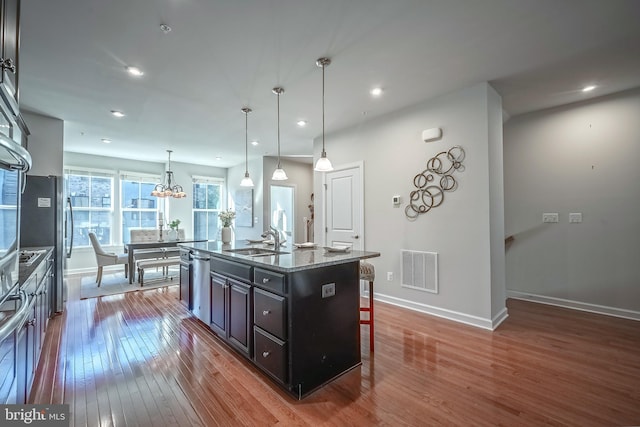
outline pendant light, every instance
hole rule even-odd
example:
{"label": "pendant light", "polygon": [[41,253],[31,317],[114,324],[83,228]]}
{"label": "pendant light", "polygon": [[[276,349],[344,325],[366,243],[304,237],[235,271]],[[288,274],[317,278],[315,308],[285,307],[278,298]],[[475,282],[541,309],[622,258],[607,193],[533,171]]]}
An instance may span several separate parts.
{"label": "pendant light", "polygon": [[273,93],[277,95],[277,136],[278,158],[278,162],[277,167],[272,176],[272,180],[278,181],[287,180],[288,178],[284,170],[281,166],[280,155],[280,106],[279,102],[280,94],[284,93],[284,89],[281,87],[276,87],[272,89]]}
{"label": "pendant light", "polygon": [[168,154],[168,168],[166,172],[166,178],[163,182],[156,185],[150,195],[162,198],[166,197],[181,198],[185,198],[186,194],[183,189],[183,187],[177,184],[172,185],[173,177],[173,173],[171,170],[171,156],[172,150],[166,150]]}
{"label": "pendant light", "polygon": [[324,58],[319,58],[316,62],[317,66],[322,68],[322,149],[321,156],[318,160],[314,168],[315,171],[324,172],[332,171],[333,167],[326,155],[325,146],[325,67],[331,64],[331,59],[322,57]]}
{"label": "pendant light", "polygon": [[254,183],[250,177],[248,170],[248,135],[247,131],[248,125],[248,114],[252,111],[251,108],[245,107],[240,110],[245,114],[245,174],[239,186],[246,187],[253,187]]}

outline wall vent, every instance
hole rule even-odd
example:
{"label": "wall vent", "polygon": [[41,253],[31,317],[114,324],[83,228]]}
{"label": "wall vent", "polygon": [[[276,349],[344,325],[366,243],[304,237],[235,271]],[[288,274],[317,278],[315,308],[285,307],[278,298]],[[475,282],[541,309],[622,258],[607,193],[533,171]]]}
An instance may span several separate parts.
{"label": "wall vent", "polygon": [[434,252],[424,252],[418,251],[402,250],[401,286],[409,288],[416,289],[433,293],[438,293],[438,275],[437,266],[438,268],[437,258],[438,254]]}

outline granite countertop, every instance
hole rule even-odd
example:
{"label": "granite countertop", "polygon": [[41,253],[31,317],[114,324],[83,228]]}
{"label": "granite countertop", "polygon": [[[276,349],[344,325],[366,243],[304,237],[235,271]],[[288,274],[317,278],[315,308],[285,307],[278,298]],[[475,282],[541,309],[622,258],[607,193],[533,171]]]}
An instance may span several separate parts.
{"label": "granite countertop", "polygon": [[44,246],[42,247],[34,247],[20,248],[21,251],[28,251],[39,252],[38,256],[33,258],[33,261],[28,264],[24,263],[19,263],[19,281],[20,285],[24,284],[29,278],[46,257],[54,248],[53,246]]}
{"label": "granite countertop", "polygon": [[192,249],[201,252],[205,252],[217,257],[285,273],[318,268],[326,266],[337,265],[380,256],[379,252],[362,251],[330,252],[321,247],[311,248],[298,248],[287,246],[280,248],[280,254],[253,257],[226,251],[244,248],[258,248],[273,249],[273,246],[261,243],[251,244],[245,241],[238,241],[228,244],[223,244],[219,241],[202,242],[178,244],[180,247]]}

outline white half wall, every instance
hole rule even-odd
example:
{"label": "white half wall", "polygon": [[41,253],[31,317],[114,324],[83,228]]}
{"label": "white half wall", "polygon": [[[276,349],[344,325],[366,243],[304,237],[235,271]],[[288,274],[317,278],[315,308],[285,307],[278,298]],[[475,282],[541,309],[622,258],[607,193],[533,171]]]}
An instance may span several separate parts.
{"label": "white half wall", "polygon": [[[640,90],[636,89],[572,105],[514,117],[507,122],[504,129],[505,219],[506,233],[515,237],[506,252],[506,270],[507,288],[511,296],[631,318],[640,318]],[[559,213],[559,223],[542,223],[542,213]],[[569,213],[582,213],[582,223],[569,223]]]}
{"label": "white half wall", "polygon": [[[499,97],[487,83],[481,83],[425,102],[416,106],[373,119],[354,128],[326,135],[326,151],[334,166],[360,161],[364,162],[365,250],[381,252],[381,257],[369,260],[376,268],[375,298],[413,309],[493,330],[506,316],[504,282],[504,229],[499,225],[502,214],[501,102]],[[454,172],[459,188],[446,194],[442,204],[412,221],[406,218],[405,211],[415,176],[425,170],[428,159],[459,144],[465,151],[464,170]],[[438,271],[439,293],[435,294],[400,286],[401,249],[437,252],[439,261]],[[320,174],[316,173],[314,184],[316,199],[316,241],[321,241],[324,234],[321,226],[324,206],[324,191]],[[439,141],[424,143],[421,138],[422,130],[441,127],[444,135]],[[314,141],[314,155],[317,160],[321,150],[321,138]],[[393,207],[392,200],[393,195],[402,195],[401,207]],[[387,272],[392,272],[393,280],[387,280]],[[501,250],[496,250],[497,242],[502,242]]]}

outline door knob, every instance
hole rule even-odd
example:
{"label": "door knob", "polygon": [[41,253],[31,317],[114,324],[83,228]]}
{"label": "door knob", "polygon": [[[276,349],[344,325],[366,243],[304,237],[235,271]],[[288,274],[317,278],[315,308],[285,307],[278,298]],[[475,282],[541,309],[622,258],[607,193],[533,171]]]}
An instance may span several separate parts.
{"label": "door knob", "polygon": [[359,235],[357,234],[351,237],[355,238],[353,239],[359,239]]}

